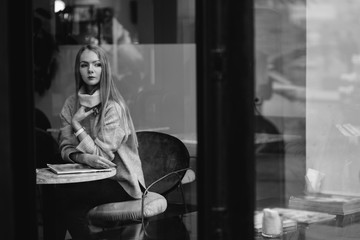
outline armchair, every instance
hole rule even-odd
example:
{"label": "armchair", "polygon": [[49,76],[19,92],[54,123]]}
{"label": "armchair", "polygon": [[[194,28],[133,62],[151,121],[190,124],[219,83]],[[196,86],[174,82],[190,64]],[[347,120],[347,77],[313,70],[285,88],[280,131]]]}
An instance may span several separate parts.
{"label": "armchair", "polygon": [[[105,229],[132,223],[144,222],[148,218],[164,213],[167,208],[167,202],[166,195],[178,188],[182,189],[182,184],[191,182],[195,180],[195,173],[189,168],[190,160],[189,152],[181,140],[171,135],[165,133],[149,131],[139,131],[137,134],[139,145],[139,153],[145,178],[146,188],[141,199],[121,202],[117,202],[100,205],[95,207],[88,212],[89,223],[93,230],[101,231]],[[184,196],[182,192],[182,199],[186,210],[186,205]]]}

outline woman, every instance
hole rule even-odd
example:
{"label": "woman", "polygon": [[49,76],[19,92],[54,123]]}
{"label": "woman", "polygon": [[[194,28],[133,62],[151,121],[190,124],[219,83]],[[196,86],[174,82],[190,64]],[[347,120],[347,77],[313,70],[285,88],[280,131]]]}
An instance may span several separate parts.
{"label": "woman", "polygon": [[60,114],[62,124],[60,140],[60,149],[62,158],[65,162],[85,164],[95,168],[105,168],[116,167],[117,171],[116,175],[110,179],[84,183],[62,185],[60,191],[61,201],[67,228],[74,239],[88,239],[89,232],[85,214],[92,208],[97,205],[110,202],[141,198],[142,190],[145,186],[144,178],[137,148],[137,140],[131,116],[123,98],[117,90],[112,78],[110,65],[105,52],[101,47],[94,45],[86,45],[81,48],[76,56],[75,67],[76,94],[67,98]]}

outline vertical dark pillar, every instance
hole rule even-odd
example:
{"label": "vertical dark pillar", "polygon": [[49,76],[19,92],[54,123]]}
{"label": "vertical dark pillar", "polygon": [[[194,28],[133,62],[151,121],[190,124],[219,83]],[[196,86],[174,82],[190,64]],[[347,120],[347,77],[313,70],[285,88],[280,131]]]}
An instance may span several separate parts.
{"label": "vertical dark pillar", "polygon": [[139,42],[142,43],[154,43],[158,44],[177,43],[177,0],[142,0],[137,2],[138,20]]}
{"label": "vertical dark pillar", "polygon": [[155,43],[177,43],[177,0],[153,0],[154,8],[154,29]]}
{"label": "vertical dark pillar", "polygon": [[1,125],[0,144],[1,159],[0,176],[0,184],[2,191],[0,199],[0,216],[1,214],[0,229],[2,238],[7,239],[14,239],[14,231],[15,227],[14,221],[13,188],[11,165],[11,161],[10,128],[9,130],[10,122],[10,109],[9,100],[10,96],[9,91],[9,81],[8,52],[9,51],[8,46],[7,32],[8,26],[7,1],[0,1],[0,32],[2,32],[0,39],[0,70],[1,74],[0,89],[0,108],[2,109],[0,112]]}
{"label": "vertical dark pillar", "polygon": [[198,142],[198,160],[197,164],[199,217],[198,222],[199,239],[253,239],[254,181],[254,145],[253,86],[254,82],[253,69],[253,4],[251,0],[237,1],[205,0],[197,0],[196,11],[197,64]]}
{"label": "vertical dark pillar", "polygon": [[32,1],[25,0],[15,1],[5,0],[1,2],[0,13],[1,19],[0,23],[2,33],[0,38],[1,64],[1,97],[0,101],[1,109],[1,135],[0,139],[2,156],[1,159],[1,184],[3,184],[1,198],[6,200],[0,207],[5,211],[1,218],[6,221],[3,225],[6,229],[0,233],[6,239],[23,239],[25,234],[27,239],[37,239],[36,205],[35,202],[35,170],[34,151],[33,112],[34,108],[33,101],[32,58]]}
{"label": "vertical dark pillar", "polygon": [[245,0],[241,1],[229,1],[227,19],[228,17],[228,65],[230,86],[227,94],[230,96],[227,104],[229,113],[229,125],[231,128],[229,131],[229,142],[228,149],[230,157],[227,164],[228,174],[228,182],[231,187],[229,192],[231,197],[228,199],[230,224],[229,222],[231,239],[253,239],[254,230],[253,223],[255,200],[255,165],[254,142],[255,123],[254,112],[254,85],[255,81],[254,72],[254,9],[254,1],[250,0]]}
{"label": "vertical dark pillar", "polygon": [[139,37],[139,43],[144,44],[149,44],[154,43],[154,13],[153,0],[140,0],[142,1],[138,1],[137,15],[138,17],[137,21],[137,25]]}

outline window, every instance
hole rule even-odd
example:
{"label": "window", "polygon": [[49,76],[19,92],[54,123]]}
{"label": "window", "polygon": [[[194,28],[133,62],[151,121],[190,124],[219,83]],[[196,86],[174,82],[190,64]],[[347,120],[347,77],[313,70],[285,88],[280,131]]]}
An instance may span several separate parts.
{"label": "window", "polygon": [[[291,196],[320,195],[328,197],[336,195],[360,196],[359,179],[359,118],[358,114],[359,100],[359,47],[358,12],[360,5],[358,1],[315,0],[301,1],[264,1],[258,0],[254,2],[255,11],[255,69],[256,145],[256,206],[258,211],[266,207],[301,208],[297,204],[292,205]],[[302,234],[306,238],[329,239],[335,237],[331,234],[341,229],[342,233],[334,238],[342,238],[349,234],[348,226],[354,227],[354,221],[350,221],[341,225],[331,226],[325,223],[318,227],[310,225],[305,229],[298,229],[287,234]],[[310,208],[308,204],[304,209],[336,215],[331,207],[326,208],[322,205]],[[339,224],[343,218],[337,215],[334,219]]]}
{"label": "window", "polygon": [[[33,0],[34,31],[34,42],[35,108],[43,114],[48,119],[45,128],[56,140],[59,135],[60,122],[59,114],[67,97],[75,93],[74,67],[76,54],[81,45],[90,44],[100,45],[106,51],[111,62],[113,77],[117,87],[128,105],[137,131],[146,130],[163,132],[174,135],[184,142],[190,153],[190,167],[196,171],[196,142],[197,138],[196,113],[196,56],[195,33],[195,0],[158,0],[154,1],[126,0],[101,1],[97,0],[54,0],[45,1]],[[196,182],[184,187],[186,202],[190,211],[195,211],[197,206]],[[182,223],[196,238],[196,220],[187,219]],[[168,197],[169,202],[178,203],[181,199],[180,191],[176,191]]]}

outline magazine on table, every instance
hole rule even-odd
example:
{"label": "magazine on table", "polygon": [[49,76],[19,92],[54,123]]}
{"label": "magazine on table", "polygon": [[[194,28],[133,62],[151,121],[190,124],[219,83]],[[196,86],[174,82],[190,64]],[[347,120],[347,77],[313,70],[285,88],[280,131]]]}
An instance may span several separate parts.
{"label": "magazine on table", "polygon": [[[271,208],[278,212],[282,219],[283,228],[284,232],[289,232],[297,230],[297,224],[304,224],[306,225],[314,223],[329,221],[335,220],[336,215],[319,212],[310,211],[302,210],[287,208]],[[256,210],[254,217],[254,226],[256,232],[262,232],[263,211]]]}
{"label": "magazine on table", "polygon": [[89,166],[83,164],[73,163],[70,163],[66,164],[47,164],[50,170],[57,174],[66,174],[85,173],[104,172],[108,172],[113,170],[115,168],[107,168],[101,169],[93,168]]}
{"label": "magazine on table", "polygon": [[295,196],[291,196],[289,200],[289,207],[296,209],[300,209],[304,210],[324,212],[331,214],[340,215],[344,215],[356,213],[360,212],[360,197],[358,196],[337,195],[331,194],[307,194],[309,195]]}

